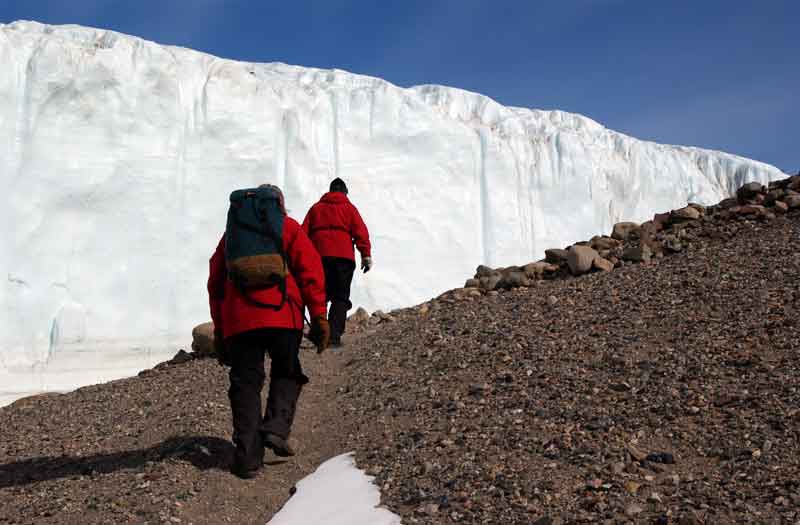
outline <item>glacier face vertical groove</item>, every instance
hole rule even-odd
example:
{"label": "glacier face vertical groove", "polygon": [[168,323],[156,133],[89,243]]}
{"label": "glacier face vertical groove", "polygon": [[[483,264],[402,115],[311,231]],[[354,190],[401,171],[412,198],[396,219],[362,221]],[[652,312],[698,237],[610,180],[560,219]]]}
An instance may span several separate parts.
{"label": "glacier face vertical groove", "polygon": [[[482,95],[440,86],[398,87],[378,78],[287,65],[240,63],[90,28],[21,22],[0,26],[0,57],[6,67],[0,79],[0,173],[6,189],[3,211],[2,294],[0,316],[0,385],[19,379],[51,389],[70,382],[27,373],[45,355],[54,363],[64,351],[102,352],[119,359],[118,371],[143,366],[140,354],[186,346],[192,326],[209,318],[205,286],[210,255],[222,233],[230,190],[270,182],[282,184],[292,216],[300,220],[336,175],[344,178],[372,233],[376,266],[368,275],[357,274],[352,301],[373,310],[417,303],[464,282],[478,264],[505,265],[525,263],[542,256],[544,250],[607,232],[619,220],[641,221],[693,199],[705,204],[725,197],[744,181],[765,181],[784,176],[772,166],[720,152],[646,142],[609,130],[588,118],[564,112],[505,107]],[[53,282],[66,283],[67,290],[52,287]]]}
{"label": "glacier face vertical groove", "polygon": [[486,175],[486,141],[482,128],[475,129],[478,141],[478,163],[477,168],[479,189],[480,197],[479,201],[480,219],[480,232],[482,255],[482,263],[488,265],[493,264],[492,260],[491,241],[489,231],[489,225],[491,220],[490,213],[489,199]]}

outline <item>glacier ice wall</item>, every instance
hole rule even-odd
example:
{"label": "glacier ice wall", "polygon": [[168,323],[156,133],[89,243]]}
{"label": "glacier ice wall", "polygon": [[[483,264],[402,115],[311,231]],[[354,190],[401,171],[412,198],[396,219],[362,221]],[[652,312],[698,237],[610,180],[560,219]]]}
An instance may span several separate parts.
{"label": "glacier ice wall", "polygon": [[576,114],[505,107],[484,96],[442,86],[397,87],[382,80],[335,70],[237,62],[98,29],[21,22],[0,26],[0,171],[5,199],[1,210],[4,245],[0,262],[5,277],[0,307],[0,364],[7,374],[31,373],[31,388],[56,388],[42,377],[54,361],[71,352],[91,352],[90,360],[114,359],[116,350],[138,349],[147,359],[187,341],[192,326],[209,318],[205,290],[208,258],[224,228],[228,192],[235,188],[272,181],[284,188],[290,211],[299,221],[335,175],[344,178],[374,237],[375,270],[354,282],[354,302],[372,309],[413,304],[464,282],[478,264],[501,265],[526,262],[540,257],[544,250],[607,231],[619,220],[641,220],[689,201],[716,202],[746,180],[766,181],[783,175],[772,166],[719,152],[638,141]]}

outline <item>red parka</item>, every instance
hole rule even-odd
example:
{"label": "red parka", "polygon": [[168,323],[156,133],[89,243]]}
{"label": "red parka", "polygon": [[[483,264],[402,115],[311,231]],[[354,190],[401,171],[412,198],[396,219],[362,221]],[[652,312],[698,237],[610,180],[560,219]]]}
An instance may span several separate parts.
{"label": "red parka", "polygon": [[[303,310],[306,305],[312,318],[326,313],[326,301],[324,275],[320,257],[298,222],[287,216],[284,220],[282,237],[289,273],[286,280],[287,288],[287,301],[280,310],[259,307],[246,299],[227,276],[224,250],[225,244],[224,235],[210,260],[210,273],[208,282],[211,316],[216,329],[221,328],[225,338],[247,331],[262,328],[280,328],[303,329]],[[270,304],[280,304],[281,293],[277,286],[265,289],[248,291],[250,295],[259,302]]]}
{"label": "red parka", "polygon": [[313,243],[320,255],[324,257],[337,257],[355,260],[353,243],[358,249],[362,257],[371,257],[371,246],[368,230],[357,209],[349,200],[346,194],[339,192],[329,192],[324,195],[308,212],[303,222],[303,229]]}

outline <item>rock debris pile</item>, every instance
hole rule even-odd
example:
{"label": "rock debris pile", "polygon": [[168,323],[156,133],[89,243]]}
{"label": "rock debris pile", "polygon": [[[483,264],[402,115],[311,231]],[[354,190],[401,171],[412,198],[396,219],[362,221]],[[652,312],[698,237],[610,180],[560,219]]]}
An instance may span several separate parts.
{"label": "rock debris pile", "polygon": [[626,265],[647,262],[654,258],[681,252],[701,234],[702,229],[712,222],[736,220],[757,220],[770,221],[790,210],[800,208],[800,174],[764,186],[759,183],[748,183],[739,188],[735,196],[709,207],[691,203],[684,208],[656,214],[652,220],[643,223],[623,222],[615,224],[610,236],[595,236],[591,240],[579,242],[564,249],[549,249],[545,251],[545,259],[524,265],[493,269],[483,265],[478,267],[474,277],[466,281],[465,288],[475,288],[485,291],[535,286],[538,281],[586,274],[593,271],[608,272]]}

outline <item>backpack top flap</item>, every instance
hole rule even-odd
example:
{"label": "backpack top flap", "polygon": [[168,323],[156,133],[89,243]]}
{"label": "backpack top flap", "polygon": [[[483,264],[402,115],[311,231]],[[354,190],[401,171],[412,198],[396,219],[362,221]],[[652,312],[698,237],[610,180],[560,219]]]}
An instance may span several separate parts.
{"label": "backpack top flap", "polygon": [[229,276],[240,285],[247,287],[261,287],[275,285],[286,276],[287,271],[283,251],[282,236],[284,217],[280,204],[280,195],[271,188],[254,188],[234,191],[230,196],[230,205],[228,213],[225,237],[225,255]]}

